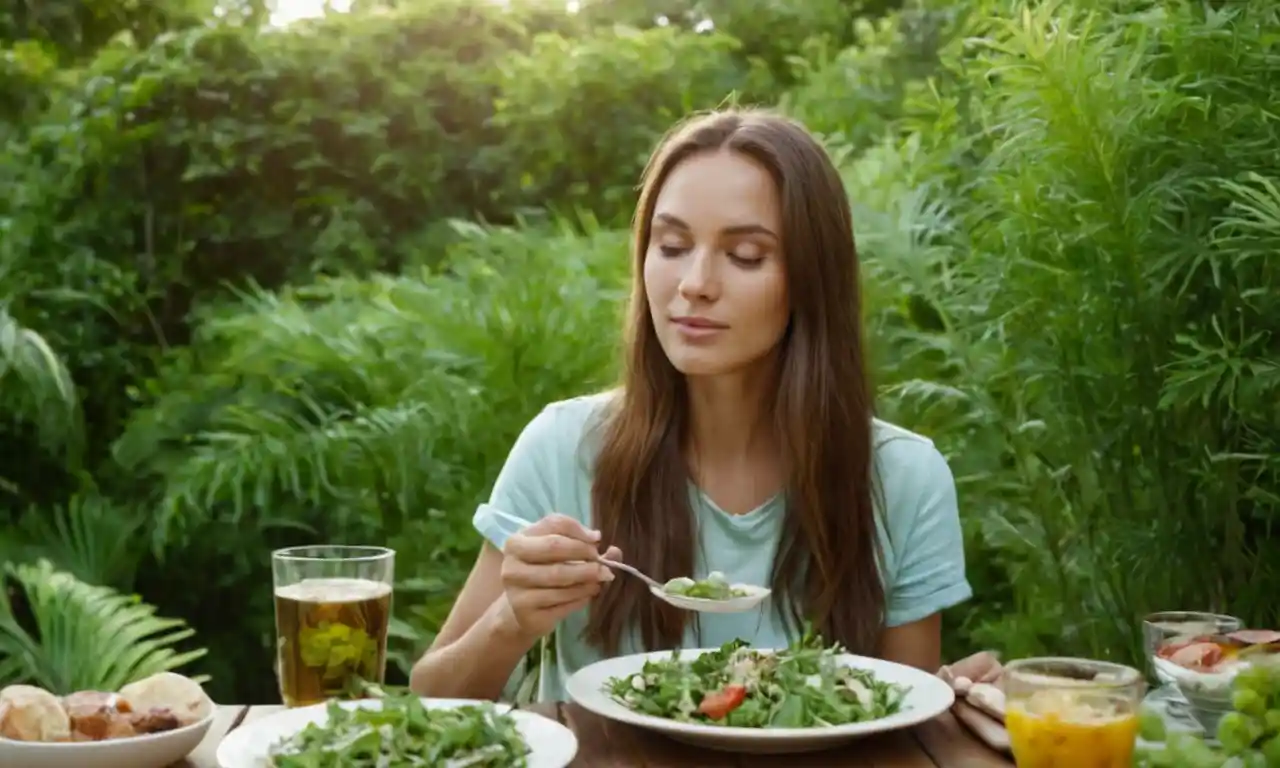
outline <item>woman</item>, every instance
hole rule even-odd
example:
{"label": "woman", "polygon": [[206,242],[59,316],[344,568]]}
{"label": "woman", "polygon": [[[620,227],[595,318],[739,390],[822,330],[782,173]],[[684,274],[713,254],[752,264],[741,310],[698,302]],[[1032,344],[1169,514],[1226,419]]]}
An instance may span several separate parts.
{"label": "woman", "polygon": [[[567,676],[598,658],[653,649],[712,646],[740,637],[762,647],[784,647],[804,623],[850,649],[933,671],[940,668],[940,611],[969,598],[954,482],[946,462],[928,439],[873,418],[872,392],[864,368],[857,261],[850,211],[841,179],[823,149],[799,124],[761,111],[724,111],[692,119],[671,132],[648,163],[634,224],[634,266],[623,379],[619,390],[550,404],[525,427],[474,523],[487,541],[433,646],[414,668],[410,685],[422,695],[495,699],[526,652],[554,630],[554,655],[542,673],[541,699],[562,700]],[[661,580],[721,571],[733,582],[771,585],[773,597],[755,612],[721,615],[686,613],[657,600],[637,578],[618,576],[595,559],[602,551]],[[990,677],[986,661],[964,671],[969,678]],[[526,519],[529,527],[513,531],[507,517]]]}

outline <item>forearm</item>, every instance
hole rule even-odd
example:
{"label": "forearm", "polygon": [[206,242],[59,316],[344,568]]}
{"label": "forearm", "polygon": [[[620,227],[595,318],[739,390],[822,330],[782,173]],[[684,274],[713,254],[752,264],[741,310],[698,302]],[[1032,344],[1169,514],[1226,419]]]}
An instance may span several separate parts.
{"label": "forearm", "polygon": [[410,687],[417,695],[441,698],[463,698],[496,700],[501,694],[513,671],[538,640],[522,633],[511,614],[505,597],[499,597],[472,626],[455,641],[429,651],[415,664],[410,677]]}

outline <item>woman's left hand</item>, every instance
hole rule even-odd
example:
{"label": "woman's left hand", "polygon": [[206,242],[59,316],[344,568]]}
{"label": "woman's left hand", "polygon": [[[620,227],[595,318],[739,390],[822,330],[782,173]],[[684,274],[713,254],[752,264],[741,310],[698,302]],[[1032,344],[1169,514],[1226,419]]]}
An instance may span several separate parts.
{"label": "woman's left hand", "polygon": [[965,694],[973,683],[996,683],[1004,670],[994,652],[984,651],[972,655],[949,665],[943,666],[937,675],[947,682],[960,694]]}

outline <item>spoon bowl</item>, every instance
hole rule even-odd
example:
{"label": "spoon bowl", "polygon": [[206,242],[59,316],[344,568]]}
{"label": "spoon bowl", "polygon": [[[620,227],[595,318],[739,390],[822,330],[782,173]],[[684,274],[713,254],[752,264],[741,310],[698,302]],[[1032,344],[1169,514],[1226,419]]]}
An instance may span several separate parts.
{"label": "spoon bowl", "polygon": [[[745,594],[724,599],[698,598],[669,593],[664,589],[664,585],[630,565],[598,556],[598,562],[614,570],[622,571],[642,580],[649,588],[652,595],[669,604],[684,610],[709,613],[734,613],[747,611],[756,607],[771,594],[771,589],[754,585],[734,584],[731,589]],[[486,503],[482,508],[495,517],[504,521],[512,530],[507,533],[524,531],[529,522]]]}
{"label": "spoon bowl", "polygon": [[650,585],[650,591],[656,597],[674,606],[685,610],[709,613],[734,613],[743,612],[753,609],[769,596],[771,592],[770,588],[743,584],[735,584],[731,587],[746,594],[724,599],[697,598],[667,593],[659,586]]}
{"label": "spoon bowl", "polygon": [[610,568],[628,573],[644,581],[654,596],[667,603],[684,610],[711,613],[735,613],[751,610],[761,603],[772,591],[768,588],[743,584],[730,585],[733,590],[744,594],[724,599],[718,599],[691,597],[667,592],[662,584],[630,565],[601,557],[599,561]]}

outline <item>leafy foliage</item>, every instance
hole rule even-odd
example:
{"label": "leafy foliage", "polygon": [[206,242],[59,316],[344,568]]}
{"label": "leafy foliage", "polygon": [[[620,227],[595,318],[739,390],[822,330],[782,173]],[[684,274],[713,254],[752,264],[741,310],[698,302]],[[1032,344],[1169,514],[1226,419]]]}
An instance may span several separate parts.
{"label": "leafy foliage", "polygon": [[[1211,608],[1275,626],[1280,502],[1280,294],[1275,293],[1280,197],[1276,126],[1278,11],[1262,0],[1205,5],[1184,0],[916,1],[901,10],[854,17],[846,1],[596,0],[572,16],[541,2],[362,2],[357,11],[278,29],[260,28],[258,4],[194,25],[195,4],[172,3],[164,30],[149,36],[138,16],[77,18],[116,30],[76,39],[46,17],[38,31],[0,17],[0,138],[0,298],[0,436],[15,447],[4,469],[2,557],[42,596],[67,594],[95,607],[83,635],[116,632],[106,610],[132,610],[86,584],[143,592],[161,614],[185,617],[211,652],[197,661],[220,700],[274,700],[269,549],[312,542],[387,543],[399,552],[392,660],[404,671],[441,623],[479,543],[468,522],[520,429],[545,403],[610,384],[628,259],[625,224],[645,152],[679,115],[728,101],[777,103],[823,135],[842,168],[855,210],[882,415],[936,439],[958,475],[976,601],[954,610],[946,635],[949,655],[994,644],[1010,655],[1049,652],[1138,660],[1137,618],[1150,609]],[[46,665],[41,619],[14,605],[0,640],[0,677],[72,682],[67,668]],[[180,630],[164,648],[189,646]]]}
{"label": "leafy foliage", "polygon": [[154,607],[104,587],[86,584],[68,573],[58,571],[46,560],[30,565],[7,566],[3,576],[16,581],[37,631],[30,634],[20,623],[6,589],[0,592],[0,686],[16,681],[28,682],[60,695],[80,690],[114,691],[134,681],[183,666],[205,655],[203,650],[180,653],[173,646],[193,634],[181,620],[156,618]]}
{"label": "leafy foliage", "polygon": [[1106,10],[1057,4],[976,18],[945,55],[951,76],[911,103],[913,132],[868,152],[850,172],[870,264],[882,294],[902,298],[876,320],[886,352],[882,366],[895,416],[928,427],[957,464],[976,550],[1008,572],[1007,602],[984,603],[973,616],[976,638],[1021,654],[1054,650],[1108,657],[1140,659],[1139,615],[1172,605],[1231,611],[1262,627],[1280,623],[1274,600],[1280,540],[1274,533],[1280,490],[1277,302],[1273,251],[1279,230],[1275,123],[1267,115],[1280,83],[1269,67],[1280,19],[1266,3],[1245,2],[1220,11],[1187,3],[1116,3]]}

